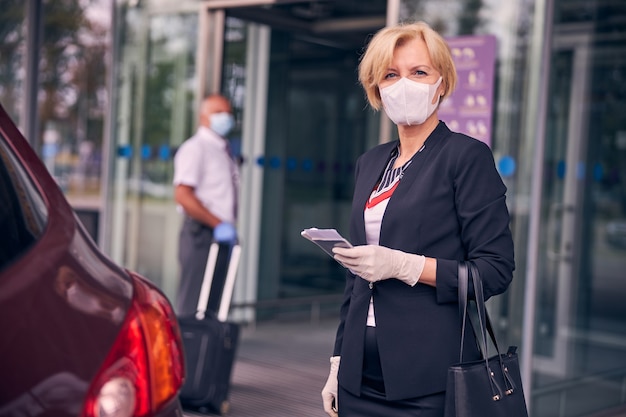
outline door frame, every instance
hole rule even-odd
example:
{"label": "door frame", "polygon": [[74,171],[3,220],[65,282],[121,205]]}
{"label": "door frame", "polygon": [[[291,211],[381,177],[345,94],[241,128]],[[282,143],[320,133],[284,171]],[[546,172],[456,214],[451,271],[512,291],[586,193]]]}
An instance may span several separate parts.
{"label": "door frame", "polygon": [[[263,182],[263,167],[255,163],[257,156],[264,155],[267,107],[267,90],[269,82],[269,63],[271,30],[268,26],[250,23],[248,27],[246,58],[246,90],[242,125],[241,152],[248,162],[241,167],[241,185],[239,196],[237,229],[243,252],[233,294],[233,303],[253,304],[257,300],[258,272]],[[230,8],[269,4],[276,2],[243,0],[209,0],[203,2],[200,10],[197,77],[198,82],[197,109],[203,96],[210,93],[220,93],[222,81],[223,55],[225,42],[224,33],[226,26],[226,9]],[[251,306],[231,312],[235,321],[254,322],[256,318],[256,311]]]}
{"label": "door frame", "polygon": [[[256,163],[256,158],[264,154],[267,108],[267,92],[269,80],[269,63],[271,30],[270,26],[249,22],[246,62],[246,101],[243,109],[253,109],[253,111],[244,111],[242,123],[242,155],[246,156],[248,162],[242,166],[240,198],[237,229],[242,245],[243,254],[233,295],[233,302],[249,305],[257,301],[257,294],[260,244],[261,218],[263,187],[263,167]],[[197,73],[197,110],[203,96],[209,93],[219,93],[221,89],[224,46],[226,40],[224,36],[226,25],[226,11],[230,9],[255,6],[307,3],[311,0],[203,0],[200,7]],[[400,0],[387,0],[387,24],[397,23]],[[244,308],[233,311],[233,319],[251,322],[255,321],[255,308]],[[391,123],[381,113],[381,131],[391,131]]]}
{"label": "door frame", "polygon": [[269,5],[303,3],[311,0],[202,0],[200,7],[200,27],[198,47],[198,91],[202,94],[198,95],[197,109],[202,96],[208,93],[216,93],[220,92],[222,74],[225,19],[226,10],[236,8]]}
{"label": "door frame", "polygon": [[591,37],[588,30],[577,28],[573,32],[555,32],[553,40],[553,51],[573,51],[572,65],[573,69],[570,90],[567,127],[567,147],[565,157],[564,189],[562,202],[552,206],[552,211],[560,213],[560,241],[552,248],[548,248],[547,258],[549,262],[557,262],[555,325],[554,355],[550,357],[533,354],[533,369],[561,377],[566,376],[571,367],[573,350],[570,345],[572,324],[575,319],[573,300],[577,300],[577,286],[570,284],[577,282],[579,274],[574,261],[579,258],[582,223],[582,204],[584,181],[581,181],[581,159],[587,147],[588,118],[580,116],[588,114],[588,104],[590,72]]}

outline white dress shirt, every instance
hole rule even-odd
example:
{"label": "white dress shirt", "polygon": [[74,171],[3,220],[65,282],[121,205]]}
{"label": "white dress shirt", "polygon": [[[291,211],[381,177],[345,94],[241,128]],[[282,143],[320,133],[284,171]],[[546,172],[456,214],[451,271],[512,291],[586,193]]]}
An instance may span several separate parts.
{"label": "white dress shirt", "polygon": [[[227,140],[218,135],[207,127],[200,126],[195,135],[185,141],[179,148],[174,157],[174,177],[173,182],[174,186],[183,185],[193,187],[197,197],[208,210],[223,221],[234,223],[236,219],[236,212],[239,183],[239,172],[237,166],[232,158]],[[180,205],[178,210],[183,211]]]}

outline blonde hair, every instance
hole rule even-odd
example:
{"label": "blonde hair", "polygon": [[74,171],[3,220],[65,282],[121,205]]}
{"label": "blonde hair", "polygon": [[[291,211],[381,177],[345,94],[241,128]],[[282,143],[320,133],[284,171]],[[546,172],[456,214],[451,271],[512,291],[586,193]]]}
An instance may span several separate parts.
{"label": "blonde hair", "polygon": [[377,111],[382,105],[378,84],[383,80],[387,70],[391,65],[396,48],[413,39],[422,39],[426,45],[434,68],[441,74],[444,91],[442,99],[450,95],[454,90],[457,80],[457,75],[450,49],[445,39],[424,22],[414,22],[416,23],[404,24],[384,28],[377,32],[369,43],[359,65],[359,81],[365,90],[369,103]]}

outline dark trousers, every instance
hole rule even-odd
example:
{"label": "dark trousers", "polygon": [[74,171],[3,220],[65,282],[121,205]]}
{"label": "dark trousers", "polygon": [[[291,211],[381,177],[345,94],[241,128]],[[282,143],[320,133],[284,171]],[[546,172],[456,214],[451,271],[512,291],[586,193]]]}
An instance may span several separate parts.
{"label": "dark trousers", "polygon": [[338,390],[338,403],[339,417],[443,417],[444,411],[445,393],[438,393],[426,396],[395,401],[386,401],[384,382],[377,344],[375,327],[368,326],[366,330],[365,343],[365,351],[363,369],[363,376],[360,396],[356,396],[346,391],[339,385]]}
{"label": "dark trousers", "polygon": [[[208,255],[213,239],[213,229],[187,217],[185,217],[179,236],[178,258],[180,269],[180,280],[175,305],[177,316],[187,316],[194,315],[197,310],[198,299],[206,267]],[[211,288],[209,302],[207,307],[209,311],[217,312],[224,284],[224,279],[228,261],[228,254],[221,244],[217,260],[213,283]]]}

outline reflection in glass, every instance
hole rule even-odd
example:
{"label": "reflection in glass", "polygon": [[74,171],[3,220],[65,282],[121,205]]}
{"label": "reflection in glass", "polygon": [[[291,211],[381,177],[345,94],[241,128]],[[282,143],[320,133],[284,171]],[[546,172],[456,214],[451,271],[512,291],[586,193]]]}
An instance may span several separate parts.
{"label": "reflection in glass", "polygon": [[18,126],[21,122],[20,117],[20,109],[23,99],[21,91],[24,80],[24,71],[20,70],[24,66],[26,43],[24,26],[26,10],[26,4],[20,0],[4,0],[0,12],[0,102],[11,118]]}
{"label": "reflection in glass", "polygon": [[196,92],[196,57],[198,37],[198,21],[197,6],[189,12],[162,12],[148,1],[140,6],[119,7],[120,42],[116,57],[119,77],[116,84],[116,123],[114,135],[111,187],[111,238],[113,259],[151,279],[169,296],[173,296],[177,283],[176,245],[180,218],[173,201],[173,157],[179,145],[190,136],[196,125],[194,103]]}
{"label": "reflection in glass", "polygon": [[110,49],[110,1],[91,2],[87,4],[77,1],[69,2],[44,2],[43,12],[43,30],[39,79],[39,115],[40,137],[33,142],[51,172],[72,203],[90,206],[97,205],[99,200],[105,111],[108,105],[107,80]]}

